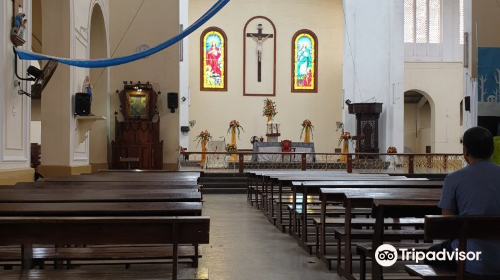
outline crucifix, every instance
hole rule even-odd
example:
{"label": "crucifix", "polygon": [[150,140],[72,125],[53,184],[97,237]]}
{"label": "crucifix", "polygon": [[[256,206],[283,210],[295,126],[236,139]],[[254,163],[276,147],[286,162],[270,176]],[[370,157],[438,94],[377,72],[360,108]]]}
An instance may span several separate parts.
{"label": "crucifix", "polygon": [[263,42],[269,38],[273,38],[273,34],[263,34],[262,32],[263,28],[262,24],[258,24],[257,27],[258,33],[247,33],[247,37],[250,37],[254,39],[257,43],[258,64],[258,82],[261,82],[261,61],[262,53],[263,47],[262,49]]}

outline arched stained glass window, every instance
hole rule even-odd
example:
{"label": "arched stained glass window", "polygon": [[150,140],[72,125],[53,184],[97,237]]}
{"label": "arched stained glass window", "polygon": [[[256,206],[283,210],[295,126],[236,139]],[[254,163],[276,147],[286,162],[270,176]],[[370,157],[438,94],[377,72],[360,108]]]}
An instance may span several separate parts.
{"label": "arched stained glass window", "polygon": [[317,58],[318,56],[318,42],[317,37],[312,31],[303,29],[295,33],[292,39],[292,88],[292,92],[317,92],[318,76]]}
{"label": "arched stained glass window", "polygon": [[210,27],[202,32],[201,36],[200,71],[200,91],[227,91],[227,38],[224,32],[220,28],[214,27]]}

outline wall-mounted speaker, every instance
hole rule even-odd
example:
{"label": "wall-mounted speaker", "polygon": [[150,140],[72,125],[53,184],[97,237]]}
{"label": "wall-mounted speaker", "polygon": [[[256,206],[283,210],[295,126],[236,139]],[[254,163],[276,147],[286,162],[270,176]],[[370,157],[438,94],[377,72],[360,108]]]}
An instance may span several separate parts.
{"label": "wall-mounted speaker", "polygon": [[171,111],[171,113],[175,113],[175,109],[179,108],[178,107],[178,93],[168,93],[167,96],[167,106]]}
{"label": "wall-mounted speaker", "polygon": [[91,97],[89,94],[85,93],[76,93],[75,96],[75,115],[86,116],[90,114],[91,102]]}
{"label": "wall-mounted speaker", "polygon": [[464,105],[465,111],[469,111],[470,113],[470,96],[466,96],[464,99]]}

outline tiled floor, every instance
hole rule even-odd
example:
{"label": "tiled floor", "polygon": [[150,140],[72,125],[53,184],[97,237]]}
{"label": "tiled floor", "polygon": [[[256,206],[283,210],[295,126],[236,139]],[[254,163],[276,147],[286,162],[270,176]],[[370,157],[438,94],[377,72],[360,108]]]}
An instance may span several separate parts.
{"label": "tiled floor", "polygon": [[235,195],[223,194],[219,195],[204,195],[204,201],[203,214],[211,217],[210,245],[203,245],[203,256],[200,262],[200,267],[208,267],[210,280],[300,280],[330,280],[343,279],[334,272],[328,271],[323,263],[313,256],[309,256],[296,242],[291,236],[282,233],[267,220],[261,212],[246,202],[246,195],[239,194]]}

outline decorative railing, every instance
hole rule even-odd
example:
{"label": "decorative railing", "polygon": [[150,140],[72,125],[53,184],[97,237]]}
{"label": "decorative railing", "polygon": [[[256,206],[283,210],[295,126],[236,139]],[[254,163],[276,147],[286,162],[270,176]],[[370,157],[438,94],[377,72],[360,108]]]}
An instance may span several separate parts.
{"label": "decorative railing", "polygon": [[462,154],[396,154],[350,153],[346,154],[340,153],[264,153],[242,152],[235,153],[221,152],[180,152],[179,157],[179,170],[213,170],[222,169],[236,171],[242,173],[246,170],[264,169],[271,170],[345,170],[349,173],[384,173],[427,174],[431,173],[446,174],[459,169],[466,165]]}

